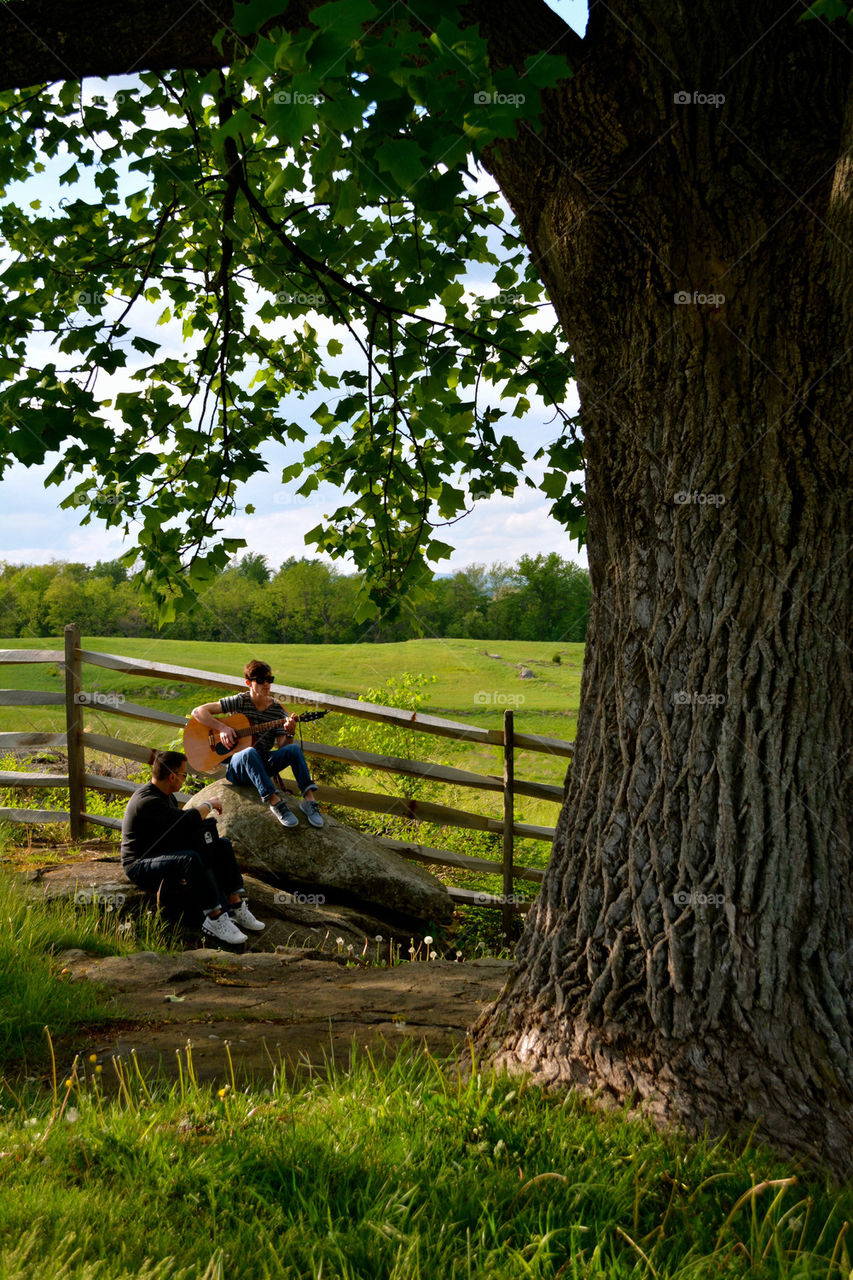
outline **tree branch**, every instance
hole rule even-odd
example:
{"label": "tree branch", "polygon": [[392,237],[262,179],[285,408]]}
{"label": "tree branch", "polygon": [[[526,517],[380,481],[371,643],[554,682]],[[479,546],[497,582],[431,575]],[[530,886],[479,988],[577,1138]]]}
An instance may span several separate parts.
{"label": "tree branch", "polygon": [[[233,31],[234,0],[208,0],[194,4],[185,0],[59,0],[14,0],[0,4],[0,90],[92,76],[104,77],[182,68],[205,71],[228,64],[234,48],[244,43]],[[461,7],[462,17],[480,23],[496,66],[521,65],[527,56],[545,51],[565,53],[570,59],[578,59],[584,42],[541,0],[529,0],[524,4],[478,0]],[[309,24],[311,10],[322,0],[282,0],[282,15],[269,23],[295,30]],[[220,52],[212,41],[222,28],[232,33]]]}

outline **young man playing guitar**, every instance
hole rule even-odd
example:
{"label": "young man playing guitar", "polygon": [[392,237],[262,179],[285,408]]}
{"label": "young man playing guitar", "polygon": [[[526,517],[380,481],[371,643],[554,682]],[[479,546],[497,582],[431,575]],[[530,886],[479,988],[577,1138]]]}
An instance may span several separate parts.
{"label": "young man playing guitar", "polygon": [[[252,745],[233,754],[228,763],[226,779],[236,785],[254,785],[262,799],[269,804],[274,817],[286,828],[298,827],[298,819],[277,790],[271,776],[289,765],[303,796],[300,807],[311,825],[318,828],[324,825],[317,800],[316,786],[312,781],[301,747],[293,741],[296,720],[271,695],[270,686],[274,679],[268,663],[252,659],[243,670],[248,692],[232,696],[192,709],[192,717],[210,729],[217,731],[224,748],[231,749],[238,741],[238,735],[232,727],[216,719],[220,715],[243,714],[258,733]],[[264,731],[263,724],[277,720],[281,728]]]}

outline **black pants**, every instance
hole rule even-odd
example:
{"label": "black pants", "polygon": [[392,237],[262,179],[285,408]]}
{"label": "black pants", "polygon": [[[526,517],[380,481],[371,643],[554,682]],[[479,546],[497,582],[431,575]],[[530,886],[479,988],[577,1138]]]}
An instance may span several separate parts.
{"label": "black pants", "polygon": [[203,852],[184,850],[139,858],[124,870],[130,882],[143,889],[157,892],[163,884],[174,885],[184,879],[193,904],[201,908],[206,916],[220,908],[228,909],[230,896],[237,892],[243,896],[243,882],[230,841],[224,838],[216,838],[202,846]]}

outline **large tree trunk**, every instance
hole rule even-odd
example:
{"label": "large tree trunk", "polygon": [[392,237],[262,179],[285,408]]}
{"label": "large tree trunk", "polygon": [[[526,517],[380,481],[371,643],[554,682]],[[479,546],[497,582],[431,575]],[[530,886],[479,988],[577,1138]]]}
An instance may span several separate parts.
{"label": "large tree trunk", "polygon": [[[543,139],[495,155],[493,168],[520,218],[576,356],[588,466],[589,550],[593,597],[575,755],[548,874],[518,950],[519,967],[499,1000],[478,1025],[478,1045],[498,1062],[617,1100],[637,1098],[653,1116],[719,1132],[745,1121],[783,1150],[808,1152],[845,1171],[853,1167],[853,996],[851,567],[851,181],[850,56],[836,33],[772,4],[722,0],[692,18],[673,0],[594,7],[586,57],[569,87],[552,98]],[[724,104],[692,101],[693,92],[726,95]]]}

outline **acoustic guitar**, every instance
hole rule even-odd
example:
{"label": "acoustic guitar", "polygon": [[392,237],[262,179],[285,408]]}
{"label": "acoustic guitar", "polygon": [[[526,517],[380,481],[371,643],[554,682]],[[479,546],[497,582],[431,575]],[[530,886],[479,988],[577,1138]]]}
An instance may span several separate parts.
{"label": "acoustic guitar", "polygon": [[212,774],[235,753],[253,744],[261,736],[268,731],[282,728],[291,718],[301,723],[317,720],[327,715],[328,711],[320,710],[255,725],[251,724],[246,716],[237,713],[217,718],[236,732],[238,741],[229,749],[221,742],[218,730],[213,730],[194,718],[189,720],[183,731],[184,752],[193,770]]}

